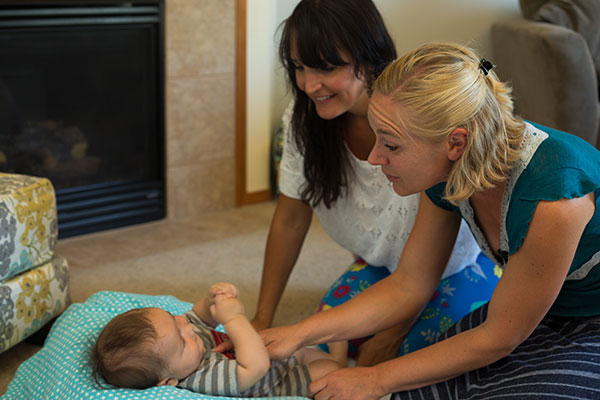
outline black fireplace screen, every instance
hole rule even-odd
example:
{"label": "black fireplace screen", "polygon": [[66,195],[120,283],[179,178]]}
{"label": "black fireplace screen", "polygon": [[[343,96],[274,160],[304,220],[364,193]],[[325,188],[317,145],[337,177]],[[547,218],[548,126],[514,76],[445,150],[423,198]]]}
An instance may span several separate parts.
{"label": "black fireplace screen", "polygon": [[108,5],[89,4],[48,6],[53,2],[47,1],[38,6],[0,7],[0,170],[46,177],[52,181],[57,193],[59,236],[65,237],[158,219],[165,216],[164,187],[164,118],[162,6],[160,2],[129,2],[118,5],[113,1]]}

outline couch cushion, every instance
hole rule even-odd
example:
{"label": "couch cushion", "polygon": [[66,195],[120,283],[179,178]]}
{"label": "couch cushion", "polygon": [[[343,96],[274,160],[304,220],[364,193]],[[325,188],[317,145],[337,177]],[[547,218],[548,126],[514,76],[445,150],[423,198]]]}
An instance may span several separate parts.
{"label": "couch cushion", "polygon": [[532,19],[536,21],[550,23],[568,28],[578,33],[584,38],[586,42],[595,65],[597,75],[600,79],[600,0],[548,0],[545,4],[541,5],[534,15]]}
{"label": "couch cushion", "polygon": [[51,260],[38,267],[29,270],[17,276],[0,283],[0,353],[25,339],[37,331],[52,319],[60,314],[70,303],[69,271],[67,262],[63,257],[54,256]]}
{"label": "couch cushion", "polygon": [[54,189],[48,179],[23,175],[0,173],[0,282],[43,264],[51,259],[58,236],[56,203]]}
{"label": "couch cushion", "polygon": [[541,7],[550,0],[519,0],[520,9],[522,14],[524,18],[529,19],[533,19],[534,16]]}

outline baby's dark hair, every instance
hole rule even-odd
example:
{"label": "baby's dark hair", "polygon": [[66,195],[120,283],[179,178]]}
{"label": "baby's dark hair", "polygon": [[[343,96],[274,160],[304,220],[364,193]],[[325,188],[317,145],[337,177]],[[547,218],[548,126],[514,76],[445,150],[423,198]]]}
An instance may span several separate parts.
{"label": "baby's dark hair", "polygon": [[111,320],[100,333],[92,352],[93,375],[98,385],[103,387],[98,378],[102,378],[108,383],[117,387],[126,388],[143,389],[156,386],[160,380],[162,374],[168,369],[165,361],[153,350],[157,337],[157,333],[149,318],[147,317],[148,309],[141,308],[132,310],[119,315]]}

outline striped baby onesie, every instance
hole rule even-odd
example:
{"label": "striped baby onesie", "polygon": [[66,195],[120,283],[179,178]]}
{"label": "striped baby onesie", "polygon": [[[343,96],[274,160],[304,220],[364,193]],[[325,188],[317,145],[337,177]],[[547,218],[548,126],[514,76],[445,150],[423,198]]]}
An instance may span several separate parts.
{"label": "striped baby onesie", "polygon": [[201,339],[207,349],[198,370],[186,378],[179,382],[178,386],[199,393],[218,396],[259,397],[282,396],[308,396],[308,386],[310,382],[310,374],[307,366],[299,363],[294,356],[284,360],[276,360],[271,362],[271,367],[263,378],[254,385],[240,393],[237,380],[237,363],[232,352],[222,354],[213,352],[210,350],[227,338],[225,334],[212,329],[207,325],[192,311],[188,311],[184,315],[192,325],[195,332]]}

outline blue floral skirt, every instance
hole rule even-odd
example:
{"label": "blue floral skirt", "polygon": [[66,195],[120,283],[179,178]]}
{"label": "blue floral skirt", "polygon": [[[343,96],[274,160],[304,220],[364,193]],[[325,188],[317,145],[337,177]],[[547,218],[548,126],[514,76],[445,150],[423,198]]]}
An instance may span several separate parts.
{"label": "blue floral skirt", "polygon": [[[399,356],[422,348],[436,342],[438,338],[461,318],[488,302],[502,274],[502,270],[481,252],[476,261],[476,265],[469,265],[462,270],[440,281],[432,297],[415,324],[408,333],[399,351]],[[330,288],[321,301],[318,308],[318,312],[334,307],[345,302],[390,274],[387,268],[371,266],[359,257]],[[371,337],[350,340],[348,354],[351,358],[356,356],[358,346]],[[319,346],[327,351],[326,344]]]}

